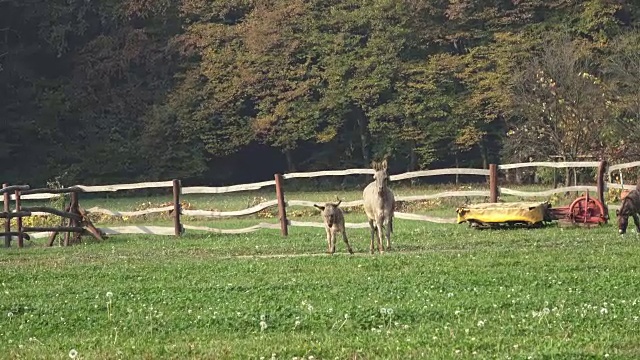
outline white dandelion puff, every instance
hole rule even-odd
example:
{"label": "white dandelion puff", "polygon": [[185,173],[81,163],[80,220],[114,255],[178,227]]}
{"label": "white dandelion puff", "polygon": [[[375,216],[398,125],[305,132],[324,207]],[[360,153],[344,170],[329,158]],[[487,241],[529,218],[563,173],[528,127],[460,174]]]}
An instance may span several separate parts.
{"label": "white dandelion puff", "polygon": [[603,308],[600,309],[600,313],[602,314],[606,314],[608,313],[608,309],[603,307]]}
{"label": "white dandelion puff", "polygon": [[77,355],[78,357],[78,353],[75,349],[71,349],[68,354],[71,359],[76,359]]}
{"label": "white dandelion puff", "polygon": [[106,297],[110,299],[111,298],[113,297],[113,293],[110,291],[106,293]]}

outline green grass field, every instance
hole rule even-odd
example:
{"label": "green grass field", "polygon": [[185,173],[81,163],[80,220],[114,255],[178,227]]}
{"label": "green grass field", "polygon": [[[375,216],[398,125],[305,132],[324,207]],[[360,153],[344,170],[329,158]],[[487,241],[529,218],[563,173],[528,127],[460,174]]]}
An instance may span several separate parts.
{"label": "green grass field", "polygon": [[[243,235],[223,235],[189,232],[182,237],[117,235],[101,243],[88,239],[71,247],[42,248],[42,240],[27,242],[27,249],[0,249],[0,359],[65,359],[73,349],[79,359],[191,358],[224,359],[405,359],[409,358],[634,359],[640,356],[639,238],[633,230],[621,238],[612,224],[593,229],[547,227],[528,230],[475,230],[466,226],[395,220],[394,250],[383,255],[368,255],[368,229],[352,229],[348,233],[356,254],[349,257],[342,242],[338,242],[335,256],[326,255],[323,228],[291,228],[288,238],[281,237],[278,230],[265,230]],[[184,197],[197,208],[234,210],[247,207],[256,197],[275,198],[267,191],[210,197]],[[171,198],[87,199],[80,204],[86,208],[97,206],[114,210],[132,210],[146,201],[155,204],[171,200]],[[231,228],[249,226],[261,221],[277,222],[267,214],[231,220],[187,220],[200,224]],[[460,199],[418,204],[408,210],[449,217],[455,216],[455,205]],[[326,201],[335,198],[335,192],[287,193],[289,199]],[[171,224],[165,215],[135,220],[108,222]],[[304,221],[320,221],[319,213],[306,209],[296,215]],[[365,221],[361,211],[347,213],[347,222]],[[359,199],[359,191],[337,192],[348,200]],[[413,190],[398,189],[404,195]]]}

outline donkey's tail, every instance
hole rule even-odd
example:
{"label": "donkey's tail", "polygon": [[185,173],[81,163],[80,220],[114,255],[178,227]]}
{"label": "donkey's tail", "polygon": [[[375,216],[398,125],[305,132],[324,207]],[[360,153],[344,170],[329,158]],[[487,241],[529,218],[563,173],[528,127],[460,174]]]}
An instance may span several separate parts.
{"label": "donkey's tail", "polygon": [[391,233],[393,233],[393,215],[390,219],[389,224],[389,228]]}

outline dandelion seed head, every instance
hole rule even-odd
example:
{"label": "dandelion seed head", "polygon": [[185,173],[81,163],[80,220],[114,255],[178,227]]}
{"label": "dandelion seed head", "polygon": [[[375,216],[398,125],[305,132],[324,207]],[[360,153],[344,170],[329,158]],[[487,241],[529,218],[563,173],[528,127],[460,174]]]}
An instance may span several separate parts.
{"label": "dandelion seed head", "polygon": [[71,349],[68,354],[71,359],[75,359],[78,355],[78,353],[75,349]]}
{"label": "dandelion seed head", "polygon": [[106,297],[110,299],[111,298],[113,297],[113,293],[110,291],[106,293]]}

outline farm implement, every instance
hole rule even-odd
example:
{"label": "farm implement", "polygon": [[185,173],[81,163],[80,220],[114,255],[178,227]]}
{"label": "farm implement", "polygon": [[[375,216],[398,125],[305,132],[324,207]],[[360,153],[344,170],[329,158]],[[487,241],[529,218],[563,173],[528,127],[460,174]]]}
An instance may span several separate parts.
{"label": "farm implement", "polygon": [[592,197],[587,192],[582,196],[576,198],[568,206],[554,208],[547,202],[484,203],[465,205],[457,209],[457,223],[467,222],[470,226],[481,229],[486,228],[521,227],[536,228],[553,221],[558,221],[559,225],[569,225],[589,227],[607,223],[608,213],[603,203],[596,198]]}

